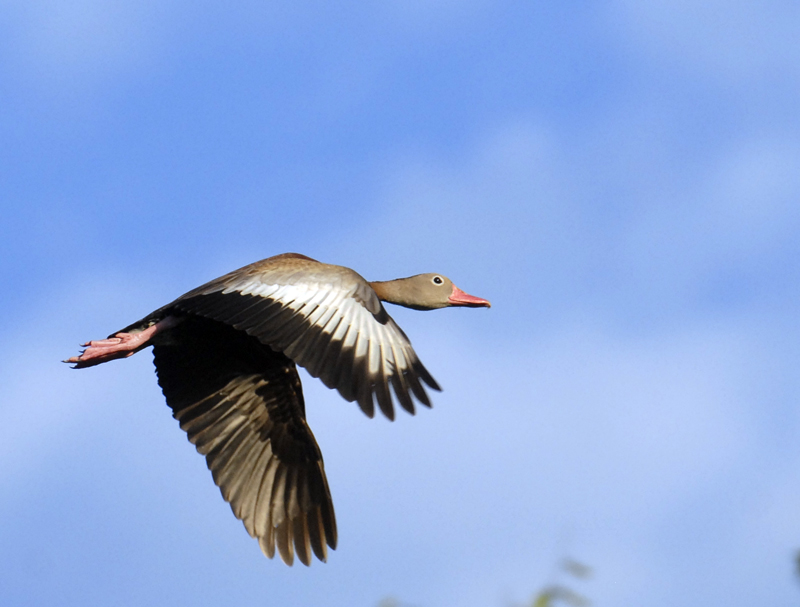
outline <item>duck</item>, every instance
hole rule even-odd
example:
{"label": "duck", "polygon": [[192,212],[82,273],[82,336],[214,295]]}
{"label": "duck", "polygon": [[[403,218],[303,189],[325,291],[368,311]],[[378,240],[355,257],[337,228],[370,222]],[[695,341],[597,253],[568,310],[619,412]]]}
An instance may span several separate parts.
{"label": "duck", "polygon": [[269,559],[277,553],[291,567],[295,556],[308,567],[313,555],[323,563],[337,544],[336,520],[321,451],[307,422],[298,365],[373,418],[376,406],[389,421],[395,418],[394,401],[407,412],[415,415],[415,403],[432,407],[425,387],[440,392],[440,386],[420,361],[407,336],[386,311],[383,302],[418,310],[430,310],[448,307],[491,307],[487,300],[467,294],[441,274],[429,273],[388,281],[369,282],[351,268],[323,263],[298,253],[284,253],[245,266],[190,291],[105,339],[85,342],[79,355],[63,360],[79,370],[130,356],[151,345],[159,384],[172,413],[207,464],[223,498]]}

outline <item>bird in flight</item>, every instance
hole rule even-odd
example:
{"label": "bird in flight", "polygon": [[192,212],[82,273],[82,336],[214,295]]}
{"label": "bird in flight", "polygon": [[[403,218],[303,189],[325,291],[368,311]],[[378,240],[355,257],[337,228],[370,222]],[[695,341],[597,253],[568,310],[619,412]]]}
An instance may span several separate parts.
{"label": "bird in flight", "polygon": [[489,301],[464,293],[442,274],[424,274],[383,282],[369,282],[347,267],[325,264],[296,253],[287,253],[250,264],[198,287],[106,339],[86,342],[81,353],[64,361],[79,369],[127,357],[152,344],[158,382],[175,417],[205,460],[225,500],[269,559],[278,551],[285,564],[292,565],[295,553],[301,562],[309,566],[312,553],[323,562],[327,560],[327,548],[336,549],[338,531],[320,449],[306,421],[304,398],[296,364],[350,401],[356,401],[366,415],[373,418],[376,406],[392,421],[395,414],[391,393],[402,408],[414,415],[414,399],[426,406],[432,406],[423,384],[436,391],[441,389],[419,360],[407,336],[387,313],[382,301],[422,311],[453,306],[490,307]]}

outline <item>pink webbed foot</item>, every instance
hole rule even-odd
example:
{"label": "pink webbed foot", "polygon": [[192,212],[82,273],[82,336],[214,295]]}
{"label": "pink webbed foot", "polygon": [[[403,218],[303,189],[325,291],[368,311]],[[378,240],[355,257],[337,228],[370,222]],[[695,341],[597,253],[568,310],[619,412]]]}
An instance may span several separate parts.
{"label": "pink webbed foot", "polygon": [[84,368],[104,363],[111,360],[128,357],[134,354],[143,348],[148,346],[155,335],[163,330],[173,327],[178,322],[176,318],[170,316],[142,331],[130,333],[119,332],[113,337],[101,340],[95,340],[82,344],[85,348],[79,356],[72,357],[63,361],[67,363],[74,363],[74,368]]}

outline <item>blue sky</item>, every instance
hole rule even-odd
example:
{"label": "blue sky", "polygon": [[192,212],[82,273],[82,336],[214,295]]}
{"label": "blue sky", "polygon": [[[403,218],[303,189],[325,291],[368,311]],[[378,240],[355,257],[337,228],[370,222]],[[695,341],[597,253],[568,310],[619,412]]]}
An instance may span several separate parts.
{"label": "blue sky", "polygon": [[[793,2],[538,2],[453,0],[322,3],[240,2],[234,8],[202,2],[6,1],[0,4],[0,255],[5,363],[0,370],[0,604],[374,605],[388,596],[415,607],[491,606],[523,601],[552,579],[559,560],[569,555],[594,567],[594,577],[575,586],[597,605],[790,605],[800,598],[791,558],[800,545],[800,323],[797,312],[800,293],[800,9]],[[445,391],[415,417],[371,420],[313,379],[303,376],[309,420],[323,451],[339,524],[340,543],[327,564],[290,568],[264,558],[227,506],[163,401],[148,353],[78,373],[59,363],[85,341],[117,330],[200,283],[255,260],[288,250],[351,267],[373,281],[435,270],[493,304],[492,310],[391,311]]]}

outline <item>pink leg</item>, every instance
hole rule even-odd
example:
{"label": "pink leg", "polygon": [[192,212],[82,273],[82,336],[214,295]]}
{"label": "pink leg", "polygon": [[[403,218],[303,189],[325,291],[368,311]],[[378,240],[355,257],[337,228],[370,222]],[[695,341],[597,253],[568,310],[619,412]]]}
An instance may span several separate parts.
{"label": "pink leg", "polygon": [[181,320],[172,316],[168,316],[164,319],[142,331],[127,333],[117,333],[114,337],[102,340],[95,340],[82,344],[86,349],[78,356],[69,358],[63,362],[76,364],[73,368],[84,368],[100,364],[115,359],[129,357],[141,349],[148,346],[155,335],[177,325]]}

